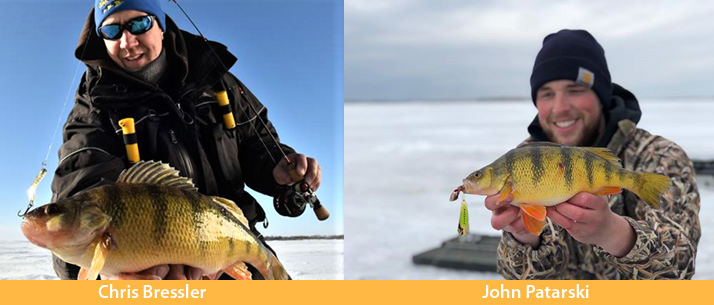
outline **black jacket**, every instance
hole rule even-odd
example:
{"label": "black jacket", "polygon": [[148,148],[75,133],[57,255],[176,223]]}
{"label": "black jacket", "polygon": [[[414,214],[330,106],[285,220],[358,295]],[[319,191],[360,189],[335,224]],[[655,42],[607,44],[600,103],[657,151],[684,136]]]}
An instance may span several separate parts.
{"label": "black jacket", "polygon": [[[141,159],[163,161],[178,169],[182,175],[192,178],[201,193],[229,198],[241,207],[255,234],[255,223],[265,220],[265,213],[253,197],[244,191],[244,185],[271,196],[277,186],[271,172],[282,155],[269,135],[278,136],[267,116],[267,110],[237,78],[227,71],[237,59],[222,45],[178,29],[175,23],[167,17],[163,45],[169,64],[168,69],[158,84],[150,84],[123,71],[108,56],[103,41],[95,32],[92,10],[83,28],[75,56],[87,65],[76,95],[76,102],[64,126],[62,146],[59,151],[60,160],[52,184],[53,202],[73,195],[80,191],[115,181],[121,171],[129,166],[118,120],[129,117],[134,117]],[[237,127],[232,130],[226,129],[214,93],[221,90],[227,90]],[[55,269],[59,277],[65,279],[76,278],[78,268],[55,258]],[[287,155],[294,152],[290,147],[280,144]],[[267,124],[261,125],[257,115]],[[269,155],[264,143],[276,161]]]}

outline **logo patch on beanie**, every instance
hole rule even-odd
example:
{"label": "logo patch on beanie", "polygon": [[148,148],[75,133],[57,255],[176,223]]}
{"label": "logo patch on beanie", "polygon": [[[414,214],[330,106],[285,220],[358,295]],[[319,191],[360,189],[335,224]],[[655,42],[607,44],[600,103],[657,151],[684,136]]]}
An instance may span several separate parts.
{"label": "logo patch on beanie", "polygon": [[107,13],[105,12],[115,7],[117,7],[124,3],[126,1],[118,0],[101,0],[98,4],[98,9],[102,9],[102,13]]}
{"label": "logo patch on beanie", "polygon": [[593,86],[594,82],[594,73],[582,67],[579,67],[578,74],[577,78],[575,82],[579,84],[585,85],[587,88],[591,88]]}

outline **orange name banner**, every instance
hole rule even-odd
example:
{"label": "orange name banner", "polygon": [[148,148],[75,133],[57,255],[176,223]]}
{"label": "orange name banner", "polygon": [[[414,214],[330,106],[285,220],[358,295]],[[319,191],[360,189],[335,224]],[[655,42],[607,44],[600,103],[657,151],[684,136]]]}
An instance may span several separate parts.
{"label": "orange name banner", "polygon": [[706,293],[714,290],[714,281],[288,281],[276,282],[258,281],[250,282],[228,281],[7,281],[0,281],[0,291],[4,292],[3,304],[94,304],[246,304],[250,303],[265,304],[396,304],[446,304],[450,303],[467,304],[635,304],[712,304]]}

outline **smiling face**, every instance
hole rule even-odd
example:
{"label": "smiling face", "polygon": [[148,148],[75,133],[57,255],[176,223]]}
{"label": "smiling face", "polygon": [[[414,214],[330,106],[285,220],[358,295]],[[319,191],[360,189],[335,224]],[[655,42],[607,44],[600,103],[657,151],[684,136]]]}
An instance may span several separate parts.
{"label": "smiling face", "polygon": [[598,97],[594,91],[571,80],[554,80],[546,83],[538,89],[536,97],[536,106],[538,110],[538,119],[542,128],[551,141],[561,144],[572,145],[590,145],[604,130],[604,118]]}
{"label": "smiling face", "polygon": [[[128,30],[122,29],[121,39],[113,40],[104,39],[105,46],[110,57],[118,66],[127,71],[132,72],[139,70],[155,60],[160,54],[162,50],[163,32],[154,19],[153,24],[151,29],[145,33],[136,35],[131,34]],[[134,18],[148,15],[147,13],[134,10],[126,10],[117,12],[109,16],[103,21],[102,26],[112,24],[124,24],[128,21]]]}

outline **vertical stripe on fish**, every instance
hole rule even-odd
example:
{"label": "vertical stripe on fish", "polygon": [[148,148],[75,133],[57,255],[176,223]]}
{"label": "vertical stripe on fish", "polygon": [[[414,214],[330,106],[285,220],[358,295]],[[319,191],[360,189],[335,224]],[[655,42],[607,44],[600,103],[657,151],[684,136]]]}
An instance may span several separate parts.
{"label": "vertical stripe on fish", "polygon": [[594,154],[589,152],[584,152],[584,164],[589,188],[592,189],[594,184],[593,169],[594,158],[595,158]]}
{"label": "vertical stripe on fish", "polygon": [[[168,222],[171,218],[168,206],[167,197],[163,195],[161,190],[157,186],[145,184],[143,188],[145,188],[144,192],[153,202],[151,209],[153,212],[153,234],[155,239],[158,244],[163,244],[168,226]],[[130,190],[124,189],[128,191]]]}
{"label": "vertical stripe on fish", "polygon": [[544,172],[542,153],[539,147],[536,146],[529,149],[529,153],[532,164],[531,165],[531,169],[533,173],[532,181],[534,186],[538,185],[543,176]]}
{"label": "vertical stripe on fish", "polygon": [[567,190],[571,190],[573,187],[573,161],[570,154],[570,150],[569,150],[564,146],[560,148],[560,154],[562,159],[562,163],[564,167],[564,173],[565,185]]}

